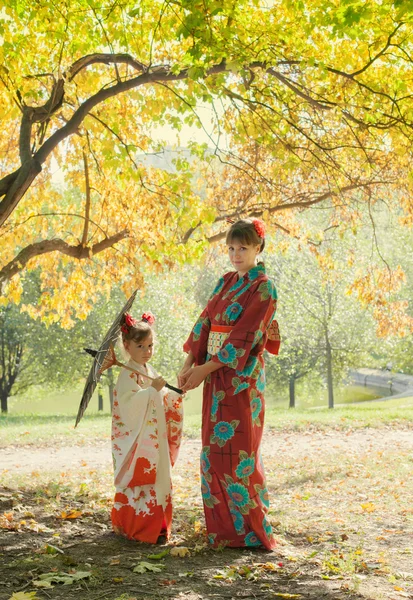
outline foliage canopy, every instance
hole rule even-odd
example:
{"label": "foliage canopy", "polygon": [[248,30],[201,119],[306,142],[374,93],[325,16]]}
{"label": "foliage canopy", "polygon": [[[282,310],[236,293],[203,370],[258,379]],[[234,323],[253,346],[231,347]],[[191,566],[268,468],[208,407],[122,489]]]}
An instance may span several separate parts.
{"label": "foliage canopy", "polygon": [[[43,296],[39,306],[29,308],[32,314],[70,326],[73,315],[84,319],[95,300],[90,281],[100,293],[108,292],[115,282],[123,282],[126,292],[142,283],[142,263],[156,269],[201,256],[207,240],[220,240],[226,216],[262,215],[275,231],[307,241],[308,235],[296,219],[298,212],[320,206],[331,211],[329,227],[341,229],[356,228],[364,207],[368,210],[378,201],[386,201],[399,211],[400,218],[411,225],[413,212],[410,171],[413,112],[412,95],[412,5],[411,1],[257,0],[143,0],[137,4],[129,0],[73,0],[69,2],[4,0],[0,14],[0,110],[3,135],[0,144],[0,285],[4,300],[20,301],[24,271],[42,267]],[[172,172],[152,167],[147,157],[163,146],[153,141],[152,127],[165,125],[179,132],[184,124],[199,127],[210,141],[190,144],[194,159],[178,158]],[[52,173],[58,164],[64,174],[64,190],[58,187]],[[213,120],[209,125],[200,116],[199,107],[209,107]]]}

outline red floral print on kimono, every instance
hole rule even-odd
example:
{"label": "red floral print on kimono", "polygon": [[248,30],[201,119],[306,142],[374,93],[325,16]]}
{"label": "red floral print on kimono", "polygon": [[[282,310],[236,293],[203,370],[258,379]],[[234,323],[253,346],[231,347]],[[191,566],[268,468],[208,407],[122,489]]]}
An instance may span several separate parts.
{"label": "red floral print on kimono", "polygon": [[275,539],[267,516],[269,505],[268,495],[260,449],[264,419],[264,401],[265,379],[263,354],[264,349],[277,354],[280,342],[277,323],[274,319],[277,297],[275,287],[266,275],[264,264],[260,263],[241,278],[234,272],[227,273],[219,281],[206,307],[200,316],[184,346],[186,352],[192,351],[197,366],[211,359],[223,366],[205,378],[203,395],[201,475],[201,482],[205,516],[210,543],[216,546],[245,547],[263,546],[271,551],[275,546]]}
{"label": "red floral print on kimono", "polygon": [[[115,387],[112,420],[112,447],[116,492],[111,517],[114,531],[129,538],[149,543],[155,543],[161,533],[169,537],[172,521],[172,492],[171,469],[177,458],[181,440],[183,417],[182,398],[175,393],[163,388],[159,393],[151,386],[149,380],[127,370],[122,369]],[[131,359],[127,366],[142,372],[145,368]],[[148,375],[152,377],[158,376],[154,369],[148,366]]]}

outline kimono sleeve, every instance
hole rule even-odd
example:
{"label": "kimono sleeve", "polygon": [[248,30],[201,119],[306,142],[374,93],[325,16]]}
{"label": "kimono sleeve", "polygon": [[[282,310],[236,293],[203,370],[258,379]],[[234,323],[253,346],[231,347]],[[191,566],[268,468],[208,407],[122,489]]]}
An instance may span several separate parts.
{"label": "kimono sleeve", "polygon": [[192,351],[196,365],[204,364],[206,359],[209,333],[211,324],[208,312],[208,304],[200,315],[183,347],[184,352],[188,353]]}
{"label": "kimono sleeve", "polygon": [[127,371],[123,371],[120,376],[116,386],[118,407],[122,421],[129,427],[134,430],[139,430],[145,417],[146,409],[148,402],[153,399],[157,392],[153,387],[143,388],[138,384],[134,376]]}
{"label": "kimono sleeve", "polygon": [[258,283],[249,300],[248,305],[243,308],[239,304],[237,310],[242,308],[242,313],[234,325],[232,330],[222,347],[212,360],[241,372],[245,367],[251,351],[254,347],[263,337],[266,333],[272,322],[276,311],[276,291],[274,286],[270,280],[265,280]]}

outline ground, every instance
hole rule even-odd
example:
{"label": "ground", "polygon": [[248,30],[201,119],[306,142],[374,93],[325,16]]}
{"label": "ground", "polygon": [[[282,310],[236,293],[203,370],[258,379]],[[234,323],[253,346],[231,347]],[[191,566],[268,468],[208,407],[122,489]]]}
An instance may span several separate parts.
{"label": "ground", "polygon": [[[158,546],[137,544],[115,536],[110,530],[109,512],[112,498],[110,443],[107,435],[69,437],[48,435],[30,441],[29,432],[21,431],[12,444],[0,449],[1,481],[0,501],[1,527],[0,600],[37,598],[101,600],[158,599],[272,598],[396,600],[413,597],[413,437],[410,424],[396,423],[354,428],[346,422],[319,427],[267,429],[262,450],[272,502],[270,517],[278,540],[277,552],[271,553],[254,550],[211,550],[206,545],[199,488],[198,461],[200,442],[196,437],[185,439],[174,475],[175,497],[175,527],[169,544]],[[57,584],[52,577],[67,577]],[[174,555],[177,547],[184,556]],[[49,587],[39,587],[38,581]]]}

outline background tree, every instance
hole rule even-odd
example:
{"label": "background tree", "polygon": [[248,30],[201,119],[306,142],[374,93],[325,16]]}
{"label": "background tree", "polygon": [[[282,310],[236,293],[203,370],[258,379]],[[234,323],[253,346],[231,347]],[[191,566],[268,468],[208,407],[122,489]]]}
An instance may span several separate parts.
{"label": "background tree", "polygon": [[[48,315],[70,328],[74,316],[84,317],[96,300],[87,293],[92,278],[103,295],[117,281],[124,280],[125,292],[142,283],[142,264],[168,265],[201,255],[204,241],[222,236],[222,219],[229,214],[260,215],[285,234],[301,237],[295,211],[323,204],[340,213],[343,220],[356,219],[358,203],[373,204],[395,187],[392,202],[410,214],[412,210],[409,178],[411,143],[411,9],[408,3],[349,1],[344,7],[328,1],[283,2],[274,5],[246,0],[141,2],[104,0],[99,6],[80,0],[65,4],[45,0],[13,2],[6,0],[1,11],[0,100],[2,127],[0,189],[1,258],[0,283],[6,299],[19,302],[23,283],[18,274],[40,267],[44,270],[43,297],[34,311],[41,317]],[[183,123],[206,128],[197,108],[210,105],[213,118],[208,145],[192,144],[202,166],[178,162],[176,174],[140,164],[136,155],[160,150],[151,138],[150,126],[167,125],[179,131]],[[61,166],[72,200],[65,200],[51,177],[56,162]],[[194,184],[194,173],[204,171],[211,185]],[[65,289],[61,299],[47,294],[50,287]],[[224,165],[217,178],[217,161]]]}
{"label": "background tree", "polygon": [[282,348],[279,359],[269,363],[268,380],[274,379],[280,383],[288,381],[291,407],[295,405],[295,384],[298,379],[315,371],[319,373],[328,390],[328,406],[334,408],[334,388],[340,382],[350,366],[364,366],[376,340],[375,330],[371,313],[361,307],[357,300],[348,293],[352,280],[352,267],[347,263],[346,248],[349,244],[349,240],[334,239],[334,243],[326,242],[321,252],[297,245],[291,245],[285,254],[267,259],[268,268],[274,275],[279,295],[279,319],[282,341]]}

